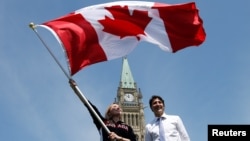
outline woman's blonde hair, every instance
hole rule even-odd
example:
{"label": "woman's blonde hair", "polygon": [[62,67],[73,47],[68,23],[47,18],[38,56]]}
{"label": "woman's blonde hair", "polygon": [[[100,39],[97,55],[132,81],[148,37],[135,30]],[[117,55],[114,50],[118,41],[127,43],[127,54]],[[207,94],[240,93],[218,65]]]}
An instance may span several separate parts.
{"label": "woman's blonde hair", "polygon": [[[109,105],[105,113],[105,118],[109,120],[112,119],[113,115],[111,115],[110,110],[111,112],[112,105],[116,104],[117,105],[119,104],[114,103],[110,105]],[[121,114],[119,118],[121,119]]]}

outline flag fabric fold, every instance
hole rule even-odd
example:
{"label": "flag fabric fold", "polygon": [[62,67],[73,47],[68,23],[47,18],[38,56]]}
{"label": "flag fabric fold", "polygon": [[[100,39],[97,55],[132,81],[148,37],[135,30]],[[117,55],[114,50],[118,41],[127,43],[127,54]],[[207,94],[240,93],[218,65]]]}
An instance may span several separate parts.
{"label": "flag fabric fold", "polygon": [[43,26],[46,26],[53,30],[61,41],[66,52],[68,58],[71,74],[72,76],[86,66],[100,62],[114,59],[128,55],[136,47],[139,42],[145,41],[159,46],[162,50],[173,53],[190,46],[198,46],[204,42],[206,35],[203,25],[203,21],[199,15],[199,11],[194,2],[179,4],[168,4],[152,2],[136,1],[116,1],[118,2],[113,2],[95,5],[82,8],[66,15],[53,20],[42,23]]}

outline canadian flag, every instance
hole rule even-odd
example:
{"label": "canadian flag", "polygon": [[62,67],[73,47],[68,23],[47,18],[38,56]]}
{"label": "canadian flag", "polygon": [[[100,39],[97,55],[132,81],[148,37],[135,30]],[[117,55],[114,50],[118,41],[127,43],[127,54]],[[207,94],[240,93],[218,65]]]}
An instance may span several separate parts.
{"label": "canadian flag", "polygon": [[78,10],[53,20],[44,23],[41,25],[45,26],[55,33],[61,41],[68,57],[71,75],[73,75],[83,68],[92,64],[125,56],[131,52],[136,47],[139,42],[144,41],[158,45],[162,50],[173,53],[184,48],[191,46],[198,46],[205,41],[206,34],[203,26],[203,22],[199,15],[199,12],[194,2],[179,4],[166,4],[153,2],[135,1],[116,1],[118,2],[113,2],[90,6]]}

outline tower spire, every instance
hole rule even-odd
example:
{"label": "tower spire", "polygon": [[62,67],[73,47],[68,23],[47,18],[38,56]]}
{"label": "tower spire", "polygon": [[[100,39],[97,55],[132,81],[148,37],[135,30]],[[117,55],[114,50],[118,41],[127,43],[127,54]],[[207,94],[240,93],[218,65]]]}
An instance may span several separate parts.
{"label": "tower spire", "polygon": [[142,101],[142,94],[140,89],[137,89],[137,85],[134,79],[129,66],[127,57],[123,57],[122,66],[122,71],[121,75],[120,82],[117,92],[117,102],[115,103],[118,103],[122,109],[123,113],[121,119],[126,123],[131,126],[134,130],[134,132],[138,141],[144,141],[144,129],[145,125],[144,112],[144,107]]}
{"label": "tower spire", "polygon": [[123,88],[136,88],[132,73],[131,72],[128,62],[127,57],[123,57],[123,61],[122,70],[121,78],[120,83],[121,81],[120,87]]}

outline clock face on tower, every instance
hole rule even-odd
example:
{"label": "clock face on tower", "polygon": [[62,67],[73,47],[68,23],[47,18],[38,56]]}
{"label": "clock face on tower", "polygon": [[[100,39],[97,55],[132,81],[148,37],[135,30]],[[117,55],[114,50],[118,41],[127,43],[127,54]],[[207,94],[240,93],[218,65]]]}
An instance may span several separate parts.
{"label": "clock face on tower", "polygon": [[124,95],[124,100],[130,102],[134,100],[134,96],[132,94],[128,93]]}

